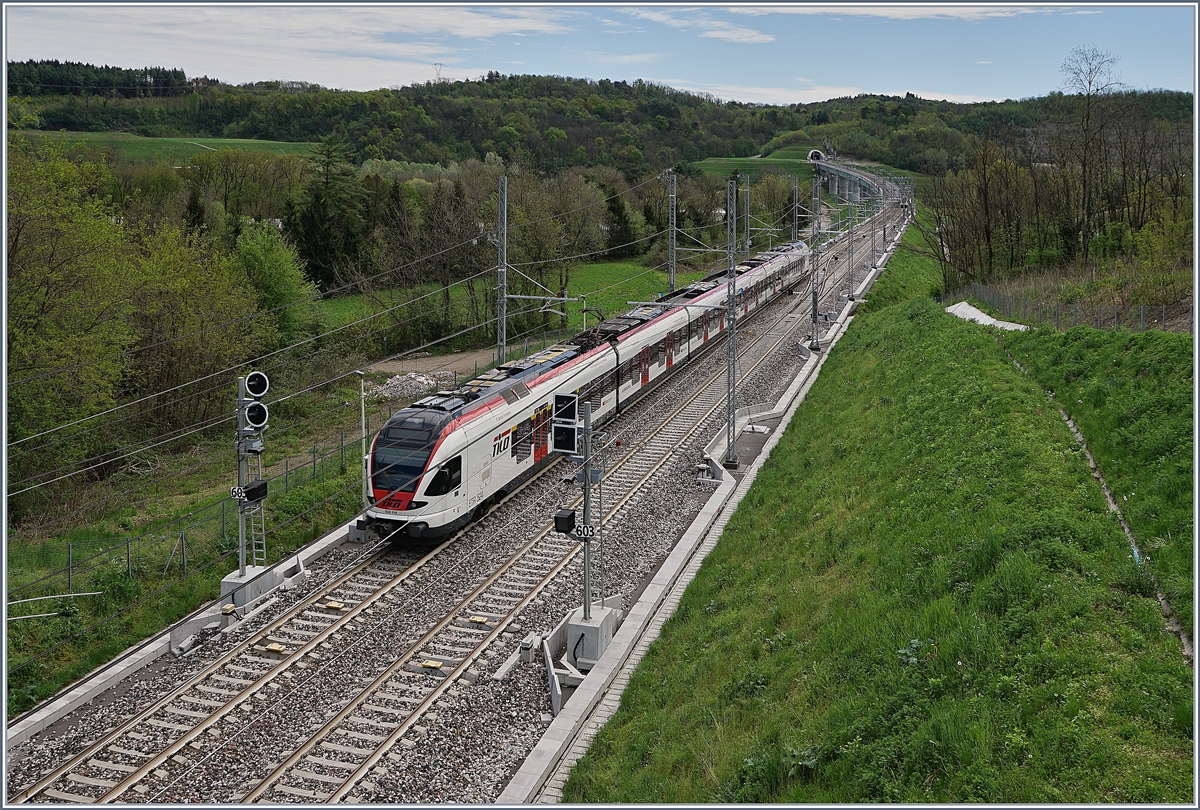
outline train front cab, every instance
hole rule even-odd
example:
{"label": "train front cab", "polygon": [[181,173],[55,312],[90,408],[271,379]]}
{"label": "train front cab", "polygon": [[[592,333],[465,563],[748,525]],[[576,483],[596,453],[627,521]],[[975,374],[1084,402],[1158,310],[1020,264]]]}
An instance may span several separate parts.
{"label": "train front cab", "polygon": [[437,537],[450,533],[469,519],[464,483],[464,454],[442,443],[454,435],[442,436],[454,418],[452,413],[425,407],[409,407],[394,414],[374,438],[370,455],[370,496],[364,525],[355,527],[379,537]]}

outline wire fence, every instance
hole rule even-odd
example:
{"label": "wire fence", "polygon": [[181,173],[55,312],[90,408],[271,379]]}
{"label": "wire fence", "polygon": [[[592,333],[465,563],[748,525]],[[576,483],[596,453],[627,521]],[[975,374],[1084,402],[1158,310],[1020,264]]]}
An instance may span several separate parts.
{"label": "wire fence", "polygon": [[[174,519],[136,536],[103,538],[63,543],[48,543],[7,549],[9,602],[91,589],[99,572],[104,579],[111,572],[119,569],[132,578],[154,573],[156,578],[168,577],[174,569],[181,577],[192,567],[204,564],[237,548],[238,538],[238,501],[227,498]],[[331,444],[312,447],[309,456],[301,462],[285,458],[282,471],[267,477],[269,491],[276,496],[319,478],[359,466],[360,437],[343,430]],[[20,614],[10,609],[10,616]]]}
{"label": "wire fence", "polygon": [[1108,305],[1085,302],[1062,303],[1057,301],[1045,301],[1017,296],[976,283],[972,283],[937,297],[940,304],[951,304],[968,300],[980,301],[1003,319],[1043,326],[1051,326],[1061,331],[1082,325],[1104,330],[1147,331],[1168,331],[1194,334],[1194,306],[1192,301],[1167,305]]}
{"label": "wire fence", "polygon": [[[238,550],[238,501],[228,497],[162,523],[150,530],[134,535],[85,539],[69,542],[45,542],[23,546],[10,545],[6,549],[9,620],[46,616],[47,605],[54,605],[52,598],[99,592],[86,603],[94,609],[114,601],[109,597],[128,581],[158,587],[181,581],[194,572]],[[341,430],[337,437],[312,447],[307,457],[283,459],[266,478],[269,487],[268,505],[305,483],[360,467],[361,446],[358,426]],[[528,354],[576,332],[572,329],[542,330],[535,334],[515,334],[513,348]],[[122,604],[107,613],[90,610],[94,618],[111,618],[126,609]],[[390,402],[386,405],[389,418],[404,403]],[[368,438],[373,430],[369,413],[366,426]],[[272,528],[268,522],[268,540]]]}

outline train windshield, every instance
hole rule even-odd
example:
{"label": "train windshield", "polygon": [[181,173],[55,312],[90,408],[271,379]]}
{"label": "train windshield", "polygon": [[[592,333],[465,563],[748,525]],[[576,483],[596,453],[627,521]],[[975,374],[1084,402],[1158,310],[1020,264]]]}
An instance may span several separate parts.
{"label": "train windshield", "polygon": [[377,440],[372,461],[372,488],[396,492],[413,492],[427,464],[442,430],[453,419],[450,414],[430,410],[404,409],[393,417],[382,429]]}
{"label": "train windshield", "polygon": [[429,458],[432,448],[424,449],[411,449],[377,446],[373,459],[373,472],[372,479],[374,488],[394,492],[413,492]]}

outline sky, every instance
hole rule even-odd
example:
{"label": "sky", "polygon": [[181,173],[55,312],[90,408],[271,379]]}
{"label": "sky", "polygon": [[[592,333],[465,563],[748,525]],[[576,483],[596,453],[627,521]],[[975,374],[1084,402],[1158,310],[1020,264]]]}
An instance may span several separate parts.
{"label": "sky", "polygon": [[235,84],[266,80],[304,81],[332,88],[368,90],[442,79],[477,79],[489,71],[631,81],[641,79],[728,100],[774,104],[806,103],[865,92],[967,102],[1035,97],[1063,88],[1061,65],[1075,47],[1092,46],[1117,56],[1116,74],[1130,89],[1194,89],[1197,11],[1192,4],[1046,4],[848,3],[840,4],[734,3],[391,3],[331,4],[237,3],[130,3],[60,4],[4,3],[4,46],[7,60],[52,59],[127,67],[162,66]]}

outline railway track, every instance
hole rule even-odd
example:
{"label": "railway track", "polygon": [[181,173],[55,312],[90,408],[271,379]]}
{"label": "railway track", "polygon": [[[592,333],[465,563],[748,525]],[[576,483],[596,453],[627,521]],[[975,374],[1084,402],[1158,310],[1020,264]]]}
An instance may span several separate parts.
{"label": "railway track", "polygon": [[[342,708],[305,744],[245,795],[234,800],[280,802],[299,800],[333,802],[347,798],[359,780],[367,776],[396,744],[402,743],[436,702],[461,677],[472,683],[481,675],[469,668],[513,622],[516,616],[564,571],[580,553],[577,544],[556,534],[546,524],[524,548],[463,599],[456,608],[377,676],[366,689]],[[605,474],[605,482],[622,494],[604,515],[605,521],[616,516],[649,482],[683,440],[702,426],[724,403],[723,375],[716,374],[631,449]],[[788,312],[771,329],[749,342],[739,356],[751,364],[743,373],[750,374],[793,331],[796,321]],[[575,498],[570,505],[578,506],[582,498]],[[786,329],[775,328],[790,321]]]}
{"label": "railway track", "polygon": [[[179,789],[202,782],[216,752],[236,750],[272,712],[293,710],[298,700],[321,707],[322,722],[312,722],[287,755],[268,765],[266,775],[243,784],[243,789],[203,797],[205,801],[311,802],[353,798],[354,785],[398,757],[391,749],[413,747],[448,695],[480,677],[474,666],[499,640],[514,641],[516,617],[574,566],[579,547],[542,526],[487,574],[475,576],[471,587],[440,609],[439,617],[412,634],[411,605],[440,590],[436,559],[450,544],[446,542],[420,557],[376,552],[322,590],[319,599],[296,607],[186,683],[9,800],[85,803],[179,801]],[[704,384],[641,438],[606,472],[606,487],[619,493],[604,519],[620,515],[682,444],[724,406],[724,371],[708,375]],[[786,311],[738,352],[743,378],[758,369],[773,351],[809,323],[805,298],[781,298]],[[375,643],[385,664],[351,684],[331,669],[348,643],[361,648]],[[504,529],[477,524],[461,532],[457,543],[488,542]],[[837,294],[837,262],[823,268],[825,304]],[[331,679],[338,688],[319,690],[325,702],[302,689]]]}

